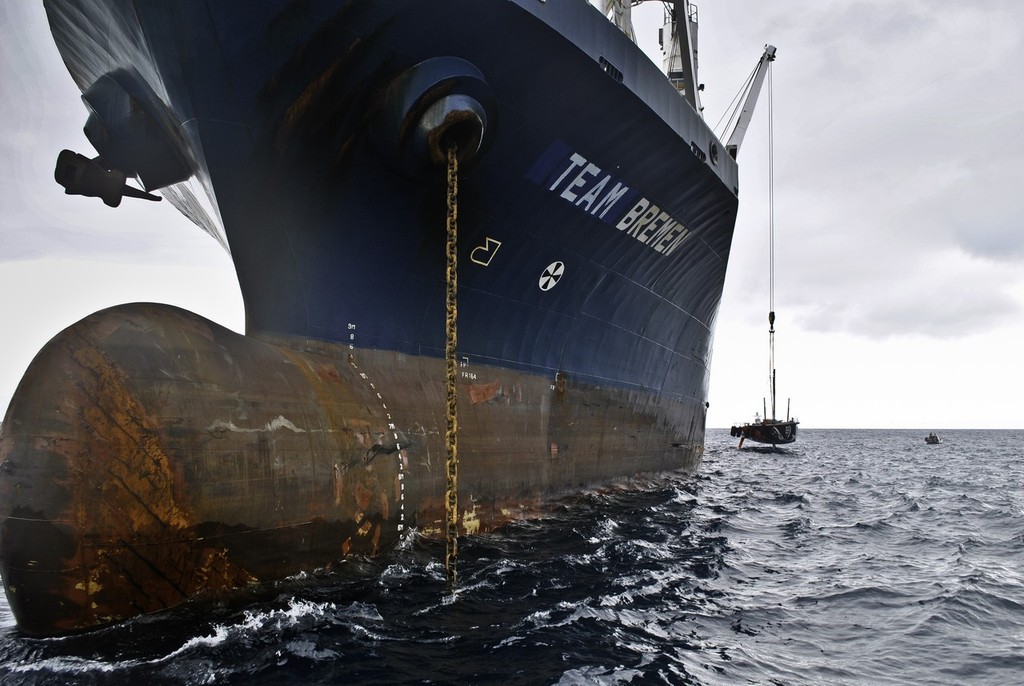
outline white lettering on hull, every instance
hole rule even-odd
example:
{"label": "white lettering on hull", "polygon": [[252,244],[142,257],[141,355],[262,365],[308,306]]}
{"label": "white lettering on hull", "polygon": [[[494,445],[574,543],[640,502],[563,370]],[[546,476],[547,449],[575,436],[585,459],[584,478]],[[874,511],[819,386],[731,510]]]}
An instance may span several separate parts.
{"label": "white lettering on hull", "polygon": [[579,153],[571,150],[564,143],[554,142],[528,173],[527,177],[585,212],[613,226],[635,240],[666,256],[671,254],[692,234],[685,225],[652,202]]}

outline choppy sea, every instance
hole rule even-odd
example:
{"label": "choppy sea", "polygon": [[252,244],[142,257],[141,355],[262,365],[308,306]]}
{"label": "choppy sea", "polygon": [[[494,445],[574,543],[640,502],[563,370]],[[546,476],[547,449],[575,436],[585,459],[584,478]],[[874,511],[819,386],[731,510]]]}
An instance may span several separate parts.
{"label": "choppy sea", "polygon": [[219,603],[190,606],[80,636],[40,641],[19,636],[5,600],[0,600],[0,684],[801,684],[1010,684],[1024,681],[1024,431],[946,431],[941,445],[925,445],[923,431],[804,430],[798,443],[779,451],[737,446],[726,430],[710,430],[700,474],[673,474],[565,499],[546,517],[516,524],[497,534],[461,539],[458,592],[446,593],[442,544],[413,537],[380,559],[352,561],[329,575],[300,577]]}

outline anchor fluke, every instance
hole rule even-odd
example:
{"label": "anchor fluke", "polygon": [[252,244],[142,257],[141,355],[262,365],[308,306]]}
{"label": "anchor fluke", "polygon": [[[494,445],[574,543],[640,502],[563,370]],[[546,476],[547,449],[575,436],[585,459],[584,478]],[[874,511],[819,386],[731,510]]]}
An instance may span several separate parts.
{"label": "anchor fluke", "polygon": [[111,207],[118,207],[123,197],[128,197],[160,202],[160,197],[128,185],[125,173],[116,169],[108,170],[96,159],[90,159],[78,153],[64,149],[58,156],[54,176],[57,183],[64,187],[66,194],[101,198],[105,204]]}

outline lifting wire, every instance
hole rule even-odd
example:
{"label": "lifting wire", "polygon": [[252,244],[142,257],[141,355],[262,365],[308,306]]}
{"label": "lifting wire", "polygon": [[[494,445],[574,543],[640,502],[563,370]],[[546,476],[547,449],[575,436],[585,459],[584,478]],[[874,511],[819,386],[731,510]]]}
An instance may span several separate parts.
{"label": "lifting wire", "polygon": [[774,175],[774,128],[772,63],[769,62],[767,71],[768,93],[768,162],[769,172],[768,177],[769,213],[769,336],[770,343],[769,348],[770,389],[772,400],[772,420],[776,420],[776,380],[774,334],[775,313],[774,308],[775,286],[775,238]]}
{"label": "lifting wire", "polygon": [[458,514],[457,471],[458,466],[457,449],[456,345],[457,341],[457,223],[458,168],[457,146],[451,142],[447,150],[446,288],[446,343],[445,348],[446,370],[446,469],[447,479],[445,499],[446,519],[446,547],[445,566],[449,590],[453,591],[457,580],[456,567],[457,558]]}

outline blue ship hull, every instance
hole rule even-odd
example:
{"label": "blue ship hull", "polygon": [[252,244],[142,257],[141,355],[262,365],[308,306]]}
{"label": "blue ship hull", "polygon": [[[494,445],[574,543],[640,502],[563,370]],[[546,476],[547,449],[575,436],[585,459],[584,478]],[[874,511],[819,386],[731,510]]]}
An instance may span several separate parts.
{"label": "blue ship hull", "polygon": [[545,499],[640,472],[697,467],[702,452],[713,326],[721,296],[737,207],[737,169],[701,118],[634,44],[583,0],[212,2],[46,0],[53,35],[91,113],[86,129],[106,168],[140,179],[230,248],[245,304],[246,337],[166,306],[129,305],[92,316],[55,338],[34,361],[9,408],[0,445],[0,546],[5,586],[22,630],[39,635],[76,630],[171,606],[195,595],[323,567],[349,553],[378,553],[413,525],[426,533],[440,531],[444,494],[445,178],[431,163],[430,139],[416,127],[431,106],[463,102],[479,127],[479,141],[466,137],[459,192],[458,303],[462,531],[486,530],[532,510]]}

